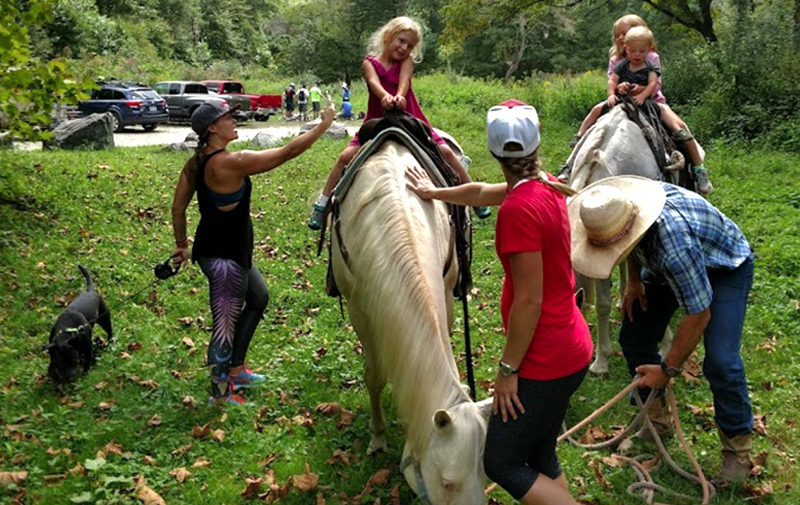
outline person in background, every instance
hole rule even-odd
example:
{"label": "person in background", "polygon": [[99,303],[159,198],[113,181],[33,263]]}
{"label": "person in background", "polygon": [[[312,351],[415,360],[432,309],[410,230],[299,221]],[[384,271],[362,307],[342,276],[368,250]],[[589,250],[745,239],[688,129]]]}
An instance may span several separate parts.
{"label": "person in background", "polygon": [[246,356],[251,340],[267,306],[269,295],[267,285],[252,257],[254,243],[250,204],[252,187],[250,176],[270,171],[303,153],[326,131],[333,121],[334,109],[329,99],[321,122],[306,134],[298,136],[282,147],[260,151],[227,151],[228,144],[237,139],[236,122],[231,115],[238,107],[226,108],[216,102],[207,102],[200,105],[191,116],[191,125],[199,140],[195,152],[183,167],[175,190],[172,208],[172,221],[175,243],[172,259],[175,266],[188,262],[189,256],[189,241],[186,211],[196,192],[198,196],[200,220],[195,233],[191,257],[193,262],[199,264],[209,283],[210,303],[213,321],[207,361],[211,367],[211,395],[209,402],[214,405],[241,405],[247,402],[235,392],[264,383],[266,378],[247,367]]}
{"label": "person in background", "polygon": [[424,171],[416,167],[407,170],[408,186],[424,199],[437,199],[460,205],[499,205],[495,237],[495,248],[505,274],[501,299],[501,311],[506,340],[494,387],[494,403],[486,438],[484,464],[487,476],[523,504],[578,505],[570,493],[555,448],[571,397],[583,381],[593,354],[593,346],[589,329],[574,299],[575,282],[570,255],[571,240],[566,198],[576,193],[541,170],[538,149],[540,140],[539,121],[535,108],[517,100],[509,100],[489,109],[487,120],[487,141],[491,154],[499,161],[505,181],[499,184],[469,183],[447,188],[436,188]]}
{"label": "person in background", "polygon": [[309,95],[309,91],[306,87],[305,84],[301,84],[301,86],[297,93],[297,97],[298,111],[303,121],[307,121],[307,116]]}
{"label": "person in background", "polygon": [[[628,280],[622,302],[622,323],[619,339],[631,376],[640,375],[639,392],[645,400],[653,390],[658,396],[649,414],[661,436],[671,434],[669,410],[662,395],[667,384],[681,373],[681,368],[702,340],[704,344],[703,372],[710,385],[714,403],[714,416],[722,446],[723,465],[716,480],[721,483],[745,479],[754,465],[750,458],[754,420],[741,352],[741,339],[754,269],[754,255],[747,240],[737,225],[700,195],[680,187],[635,176],[618,176],[601,180],[585,188],[570,201],[573,263],[575,270],[591,278],[608,278],[616,265],[627,258]],[[670,349],[662,360],[658,346],[677,308],[684,311]]]}
{"label": "person in background", "polygon": [[320,82],[316,81],[315,85],[309,90],[310,99],[312,107],[312,119],[316,120],[319,116],[320,110],[320,101],[322,93],[320,87]]}
{"label": "person in background", "polygon": [[285,90],[283,95],[284,101],[285,114],[285,118],[290,119],[294,114],[296,93],[295,90],[295,84],[291,83]]}
{"label": "person in background", "polygon": [[[362,63],[362,70],[369,89],[368,107],[365,121],[384,117],[385,111],[396,108],[405,111],[430,126],[429,122],[422,111],[412,88],[413,64],[422,60],[422,28],[417,22],[407,17],[396,17],[374,32],[370,38],[367,54]],[[314,204],[307,225],[311,230],[319,230],[322,226],[329,199],[344,170],[360,147],[360,142],[357,134],[336,160],[320,195]],[[454,171],[462,183],[472,181],[459,159],[441,136],[433,131],[432,139],[438,145],[441,155]],[[486,218],[492,213],[488,207],[478,207],[473,210],[479,218]]]}

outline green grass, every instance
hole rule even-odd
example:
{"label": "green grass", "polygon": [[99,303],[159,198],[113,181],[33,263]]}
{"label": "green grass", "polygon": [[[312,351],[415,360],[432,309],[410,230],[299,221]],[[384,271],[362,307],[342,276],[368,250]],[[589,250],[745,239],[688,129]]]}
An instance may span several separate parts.
{"label": "green grass", "polygon": [[[302,157],[254,180],[255,260],[270,286],[270,307],[250,346],[249,364],[268,375],[267,386],[247,396],[255,406],[222,412],[207,407],[208,378],[203,366],[210,322],[206,279],[195,265],[166,281],[155,283],[151,267],[172,252],[170,205],[174,186],[186,155],[161,153],[157,147],[120,149],[109,152],[0,152],[0,326],[0,472],[26,471],[29,477],[19,485],[0,489],[0,502],[9,503],[24,488],[24,503],[138,503],[131,479],[140,476],[169,503],[242,504],[246,477],[263,477],[270,468],[281,486],[303,472],[305,463],[320,478],[318,489],[309,494],[291,488],[280,503],[313,504],[319,492],[327,503],[351,503],[377,470],[392,469],[389,482],[366,493],[360,503],[389,502],[391,489],[398,486],[401,504],[415,501],[397,469],[403,442],[402,426],[393,421],[389,433],[390,453],[366,458],[369,418],[359,345],[336,301],[323,294],[327,258],[315,256],[315,234],[305,228],[308,210],[345,141],[322,140]],[[743,339],[743,352],[756,413],[765,416],[766,432],[755,439],[756,452],[766,451],[769,457],[755,486],[773,485],[764,502],[789,505],[800,501],[796,420],[799,416],[800,275],[800,155],[709,147],[708,163],[716,189],[710,200],[740,225],[757,251],[756,277]],[[566,143],[576,125],[572,113],[558,114],[554,108],[566,102],[576,86],[560,80],[516,84],[514,88],[437,74],[414,81],[428,118],[457,137],[473,158],[473,177],[496,182],[503,176],[484,148],[485,109],[514,94],[533,102],[542,112],[544,165],[553,171],[567,155]],[[41,350],[53,322],[70,298],[84,288],[77,264],[87,265],[112,312],[116,338],[89,373],[60,393],[45,378],[48,360]],[[473,347],[484,351],[475,359],[479,398],[485,398],[503,345],[499,309],[502,269],[493,251],[494,218],[475,223],[475,296],[470,304]],[[563,444],[558,450],[574,493],[588,503],[607,504],[636,502],[624,490],[635,479],[630,469],[609,467],[599,461],[610,452],[586,452]],[[706,382],[677,381],[678,402],[704,408],[698,416],[683,408],[680,415],[696,456],[705,470],[713,474],[721,460],[709,410],[711,395]],[[568,422],[574,425],[629,382],[622,357],[615,357],[608,378],[588,377],[574,398]],[[350,427],[314,411],[322,402],[336,402],[356,415]],[[653,476],[676,491],[697,493],[690,485],[662,469]],[[192,438],[192,427],[207,424],[226,433],[223,441]],[[605,428],[627,422],[633,411],[621,405],[603,418]],[[740,504],[748,497],[741,487],[721,492],[713,503]],[[456,351],[463,349],[461,316],[453,327]],[[185,466],[193,475],[180,484],[169,472]],[[347,452],[349,463],[326,463],[338,448]],[[389,418],[395,419],[389,387],[384,396]],[[514,503],[506,494],[497,491],[494,503]],[[597,481],[593,465],[598,464],[609,488]],[[210,467],[191,467],[201,456],[211,461]],[[197,225],[196,205],[191,206],[190,229]],[[120,445],[122,454],[104,449],[111,441]],[[314,424],[291,422],[297,416],[309,417]],[[186,407],[182,400],[193,395],[196,404]],[[90,470],[70,474],[79,463]],[[597,78],[580,76],[584,87]],[[160,425],[150,426],[152,416],[160,416]],[[594,100],[580,87],[581,100]]]}

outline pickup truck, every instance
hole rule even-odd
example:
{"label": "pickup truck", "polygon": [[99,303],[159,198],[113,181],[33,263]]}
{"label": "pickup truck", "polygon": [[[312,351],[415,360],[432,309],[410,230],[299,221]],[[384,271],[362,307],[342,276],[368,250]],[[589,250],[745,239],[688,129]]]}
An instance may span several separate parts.
{"label": "pickup truck", "polygon": [[255,120],[262,121],[268,120],[270,115],[280,114],[282,108],[281,95],[260,95],[246,94],[243,85],[238,81],[224,80],[202,81],[208,87],[210,91],[231,96],[248,97],[250,106],[249,109],[252,113]]}
{"label": "pickup truck", "polygon": [[[206,102],[217,102],[233,106],[233,102],[229,101],[226,96],[210,93],[207,87],[202,83],[189,81],[165,81],[154,84],[153,88],[167,103],[169,110],[169,119],[173,121],[188,120],[196,108]],[[240,110],[233,115],[237,120],[248,119],[251,115],[248,104],[244,111]]]}

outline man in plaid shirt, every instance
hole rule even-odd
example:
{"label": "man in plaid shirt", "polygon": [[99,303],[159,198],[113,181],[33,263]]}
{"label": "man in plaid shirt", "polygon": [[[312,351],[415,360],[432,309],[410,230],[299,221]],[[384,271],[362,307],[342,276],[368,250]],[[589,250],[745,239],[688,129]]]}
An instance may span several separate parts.
{"label": "man in plaid shirt", "polygon": [[[581,216],[573,219],[573,262],[577,271],[596,277],[599,263],[608,278],[614,266],[627,256],[629,279],[622,302],[623,319],[619,340],[631,374],[640,374],[643,399],[653,389],[661,391],[694,351],[702,336],[705,349],[703,371],[710,384],[714,400],[715,419],[723,449],[723,466],[718,475],[719,482],[746,479],[751,468],[753,417],[740,348],[748,295],[752,285],[754,256],[748,242],[736,224],[698,194],[670,184],[629,177],[614,177],[589,186],[570,203],[570,214]],[[601,203],[606,218],[618,192],[633,206],[632,215],[617,221],[639,223],[641,227],[626,233],[626,225],[609,228],[615,232],[610,237],[590,228],[591,211]],[[677,308],[683,311],[672,346],[662,361],[658,346]],[[662,397],[650,412],[661,435],[671,433],[669,413]],[[652,439],[652,434],[646,428],[638,434],[640,438]],[[607,254],[616,246],[617,254]]]}

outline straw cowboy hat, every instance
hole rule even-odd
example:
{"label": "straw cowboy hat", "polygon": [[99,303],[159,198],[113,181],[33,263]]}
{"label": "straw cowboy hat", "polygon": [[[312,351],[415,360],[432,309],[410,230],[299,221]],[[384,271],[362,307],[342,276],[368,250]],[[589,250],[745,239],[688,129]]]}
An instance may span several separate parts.
{"label": "straw cowboy hat", "polygon": [[568,205],[571,229],[573,266],[576,271],[591,278],[602,279],[609,278],[615,266],[622,262],[634,248],[659,216],[665,204],[666,195],[660,183],[649,179],[635,176],[617,176],[598,181],[588,186],[572,198]]}

